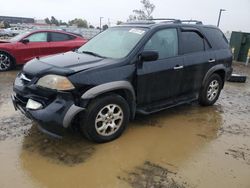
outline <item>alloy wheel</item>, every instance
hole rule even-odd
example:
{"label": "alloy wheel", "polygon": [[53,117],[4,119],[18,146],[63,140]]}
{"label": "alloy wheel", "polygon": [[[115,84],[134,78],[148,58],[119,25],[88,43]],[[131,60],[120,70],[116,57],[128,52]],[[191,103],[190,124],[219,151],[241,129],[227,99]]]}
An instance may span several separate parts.
{"label": "alloy wheel", "polygon": [[3,71],[8,70],[9,69],[11,65],[11,61],[9,56],[5,54],[1,53],[0,54],[0,70]]}
{"label": "alloy wheel", "polygon": [[220,89],[219,84],[220,83],[216,80],[212,80],[214,81],[211,81],[208,87],[207,92],[207,98],[209,101],[213,101],[217,96],[219,92],[219,87]]}
{"label": "alloy wheel", "polygon": [[98,113],[95,120],[95,128],[98,134],[104,136],[109,136],[113,134],[118,131],[118,130],[122,124],[123,123],[124,115],[122,110],[121,107],[115,104],[109,104],[105,106],[98,112]]}

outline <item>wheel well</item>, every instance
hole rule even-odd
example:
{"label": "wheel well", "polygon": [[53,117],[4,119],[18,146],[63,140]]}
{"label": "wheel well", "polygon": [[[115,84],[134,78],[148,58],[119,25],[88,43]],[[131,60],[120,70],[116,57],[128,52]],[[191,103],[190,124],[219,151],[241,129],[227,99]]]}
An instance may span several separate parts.
{"label": "wheel well", "polygon": [[130,110],[130,119],[132,120],[134,118],[135,114],[135,100],[132,93],[129,90],[125,89],[116,89],[118,90],[114,90],[104,93],[103,93],[97,96],[89,101],[88,103],[89,105],[91,101],[104,96],[112,94],[116,94],[124,98],[127,102],[129,106]]}
{"label": "wheel well", "polygon": [[222,84],[222,89],[224,87],[225,77],[225,71],[223,70],[218,70],[214,72],[214,73],[218,74],[221,78],[223,83]]}

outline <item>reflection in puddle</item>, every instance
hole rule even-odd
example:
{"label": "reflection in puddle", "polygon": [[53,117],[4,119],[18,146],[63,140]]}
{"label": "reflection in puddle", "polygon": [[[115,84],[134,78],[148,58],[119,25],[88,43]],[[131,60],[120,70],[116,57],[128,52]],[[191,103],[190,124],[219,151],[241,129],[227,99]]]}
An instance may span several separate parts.
{"label": "reflection in puddle", "polygon": [[[139,166],[152,169],[153,164],[160,165],[156,170],[157,174],[160,169],[169,169],[169,163],[174,170],[178,170],[178,166],[194,154],[208,142],[217,137],[217,133],[222,123],[221,117],[216,106],[205,108],[195,105],[193,106],[185,106],[148,116],[140,116],[135,121],[131,122],[129,127],[119,139],[109,143],[103,144],[96,144],[88,142],[78,135],[71,134],[62,140],[52,139],[39,132],[35,127],[32,128],[30,134],[24,138],[20,158],[22,167],[30,176],[34,181],[46,187],[77,187],[81,186],[88,187],[130,187],[133,183],[117,178],[119,176],[126,179],[131,178],[129,174],[122,175],[123,172],[131,172],[142,173],[140,177],[144,177],[142,170],[137,172]],[[172,182],[161,181],[165,185]],[[207,135],[205,139],[198,135]],[[153,181],[153,186],[160,183]],[[146,163],[144,161],[151,161]]]}
{"label": "reflection in puddle", "polygon": [[23,150],[26,152],[33,153],[37,153],[42,156],[51,161],[57,163],[64,165],[72,166],[83,162],[87,159],[93,154],[95,149],[94,148],[93,143],[90,143],[82,138],[80,135],[73,135],[69,134],[62,139],[56,139],[48,136],[42,133],[37,129],[36,125],[33,125],[33,126],[30,131],[30,134],[24,138],[23,146]]}

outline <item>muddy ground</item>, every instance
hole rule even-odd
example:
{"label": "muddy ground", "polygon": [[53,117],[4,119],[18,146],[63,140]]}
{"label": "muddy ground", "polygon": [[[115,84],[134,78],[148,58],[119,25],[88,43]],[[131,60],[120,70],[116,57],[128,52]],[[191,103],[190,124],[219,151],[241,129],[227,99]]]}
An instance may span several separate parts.
{"label": "muddy ground", "polygon": [[[132,187],[136,188],[153,187],[170,188],[205,187],[250,188],[250,79],[245,83],[227,83],[217,103],[211,107],[202,107],[195,103],[164,111],[153,115],[137,117],[129,126],[120,139],[104,144],[94,144],[82,138],[80,134],[70,133],[64,138],[59,140],[48,137],[37,130],[36,125],[19,113],[14,111],[10,99],[10,95],[12,91],[12,83],[18,71],[0,73],[0,164],[1,168],[0,177],[0,188],[59,187],[88,187]],[[250,77],[250,67],[246,68],[244,65],[235,64],[234,68],[236,73],[243,73]]]}

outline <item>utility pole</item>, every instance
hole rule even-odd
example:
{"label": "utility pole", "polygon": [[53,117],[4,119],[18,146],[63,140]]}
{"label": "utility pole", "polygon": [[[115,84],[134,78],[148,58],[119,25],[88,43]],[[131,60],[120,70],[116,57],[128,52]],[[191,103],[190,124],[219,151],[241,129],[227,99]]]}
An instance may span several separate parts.
{"label": "utility pole", "polygon": [[223,9],[220,9],[219,14],[217,25],[218,28],[219,26],[222,12],[227,10]]}
{"label": "utility pole", "polygon": [[100,17],[100,31],[102,31],[102,21],[103,17]]}

